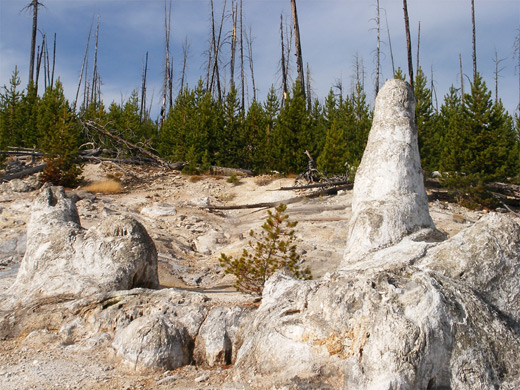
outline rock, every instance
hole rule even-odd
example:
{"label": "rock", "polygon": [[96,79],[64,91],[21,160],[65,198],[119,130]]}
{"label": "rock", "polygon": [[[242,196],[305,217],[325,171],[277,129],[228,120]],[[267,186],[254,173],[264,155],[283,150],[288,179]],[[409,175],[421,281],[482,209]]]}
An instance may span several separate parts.
{"label": "rock", "polygon": [[7,293],[13,296],[28,299],[32,297],[48,297],[63,294],[74,296],[83,296],[105,291],[130,289],[136,287],[147,287],[154,288],[158,286],[157,267],[157,253],[153,242],[142,225],[132,218],[120,216],[109,217],[97,226],[86,230],[81,227],[76,207],[61,187],[44,187],[34,202],[27,230],[27,248],[15,282]]}
{"label": "rock", "polygon": [[3,265],[11,263],[15,263],[19,262],[23,258],[26,248],[27,241],[27,237],[26,233],[22,233],[16,237],[10,239],[5,241],[0,241],[0,265]]}
{"label": "rock", "polygon": [[193,343],[185,327],[177,321],[172,320],[163,314],[159,313],[148,317],[141,317],[131,322],[129,326],[118,331],[115,336],[113,345],[118,355],[122,357],[125,362],[130,364],[133,368],[151,368],[174,369],[190,363],[192,354]]}
{"label": "rock", "polygon": [[415,100],[411,86],[402,80],[388,80],[376,97],[373,122],[364,154],[356,174],[353,193],[352,214],[347,235],[347,245],[344,257],[343,265],[358,261],[367,253],[396,244],[405,236],[422,229],[434,231],[435,227],[428,211],[428,202],[424,186],[417,141],[417,130],[415,124]]}
{"label": "rock", "polygon": [[176,216],[177,212],[176,208],[172,205],[164,203],[154,203],[150,206],[148,206],[141,209],[141,214],[151,218],[161,217],[166,216]]}
{"label": "rock", "polygon": [[195,344],[194,359],[197,364],[212,367],[219,365],[229,365],[235,362],[237,348],[237,337],[238,331],[244,319],[252,310],[241,307],[227,307],[217,306],[212,308],[200,329]]}
{"label": "rock", "polygon": [[214,230],[210,230],[209,232],[198,237],[194,241],[196,251],[203,254],[210,255],[218,244],[225,242],[225,237],[223,233]]}
{"label": "rock", "polygon": [[418,267],[425,270],[432,270],[472,288],[482,298],[511,322],[520,334],[520,226],[512,219],[505,214],[491,213],[483,217],[472,226],[462,231],[447,241],[431,249],[426,256],[417,263]]}

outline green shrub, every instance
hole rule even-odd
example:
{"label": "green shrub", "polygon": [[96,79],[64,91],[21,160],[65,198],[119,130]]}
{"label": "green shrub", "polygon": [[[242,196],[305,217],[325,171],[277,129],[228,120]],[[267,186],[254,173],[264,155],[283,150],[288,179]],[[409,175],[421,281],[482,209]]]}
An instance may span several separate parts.
{"label": "green shrub", "polygon": [[300,264],[301,258],[294,243],[295,239],[294,228],[298,223],[289,221],[289,216],[284,213],[287,207],[284,203],[275,208],[274,213],[269,210],[267,218],[260,233],[256,233],[251,229],[249,245],[251,249],[251,254],[246,248],[238,259],[221,253],[220,265],[225,268],[225,273],[235,275],[237,279],[234,286],[239,291],[261,296],[266,280],[277,271],[284,270],[297,278],[306,280],[313,279],[309,268],[301,269]]}
{"label": "green shrub", "polygon": [[240,182],[240,178],[235,174],[233,174],[225,181],[227,182],[236,185]]}

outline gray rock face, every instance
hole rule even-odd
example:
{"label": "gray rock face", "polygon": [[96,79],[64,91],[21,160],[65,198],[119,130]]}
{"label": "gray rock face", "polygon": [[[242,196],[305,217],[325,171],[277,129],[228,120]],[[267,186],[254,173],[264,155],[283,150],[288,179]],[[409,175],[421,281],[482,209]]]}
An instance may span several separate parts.
{"label": "gray rock face", "polygon": [[44,187],[33,204],[31,217],[27,229],[27,248],[15,282],[8,292],[10,295],[26,299],[33,297],[46,297],[60,295],[82,296],[105,291],[130,289],[134,287],[158,287],[157,268],[157,255],[155,246],[142,225],[134,219],[120,216],[109,217],[99,225],[88,230],[82,229],[75,205],[65,194],[62,187]]}
{"label": "gray rock face", "polygon": [[353,213],[349,226],[347,237],[347,243],[343,265],[356,262],[369,252],[396,244],[405,236],[422,229],[435,229],[434,225],[429,213],[418,149],[415,121],[415,98],[409,84],[400,80],[388,80],[378,94],[375,104],[373,122],[364,154],[355,179],[352,209]]}

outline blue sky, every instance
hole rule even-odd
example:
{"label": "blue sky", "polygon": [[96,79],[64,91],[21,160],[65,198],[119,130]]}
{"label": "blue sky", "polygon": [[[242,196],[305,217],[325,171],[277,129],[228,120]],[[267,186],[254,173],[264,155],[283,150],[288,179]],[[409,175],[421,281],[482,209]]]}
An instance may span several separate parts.
{"label": "blue sky", "polygon": [[[100,16],[98,67],[102,82],[102,97],[106,105],[113,101],[126,100],[132,91],[140,88],[145,53],[149,51],[148,90],[148,104],[153,93],[152,117],[157,114],[160,101],[164,55],[164,0],[41,0],[45,6],[39,13],[39,30],[51,40],[57,33],[56,75],[61,77],[69,101],[74,99],[89,30],[93,17]],[[341,80],[345,93],[350,92],[355,72],[354,65],[356,55],[363,61],[365,72],[365,86],[370,102],[374,97],[376,32],[375,15],[375,0],[297,0],[304,63],[309,63],[313,96],[323,100],[332,86]],[[418,23],[421,22],[420,63],[429,79],[432,72],[439,105],[451,85],[460,86],[459,57],[461,53],[467,91],[472,73],[470,0],[408,0],[415,67]],[[514,55],[514,42],[520,27],[520,0],[476,0],[477,49],[478,67],[489,89],[494,91],[495,48],[500,60],[499,95],[510,113],[514,112],[519,102],[518,57]],[[245,31],[252,34],[254,73],[259,99],[264,99],[271,85],[280,87],[280,13],[291,23],[290,0],[243,0]],[[187,80],[190,86],[195,86],[199,78],[205,75],[205,65],[209,43],[210,0],[173,0],[171,41],[174,63],[174,76],[177,88],[182,66],[182,44],[186,39],[190,44],[187,68]],[[19,69],[23,84],[27,83],[32,19],[32,13],[22,10],[29,0],[0,0],[0,85],[7,84],[16,65]],[[402,0],[379,0],[382,9],[381,20],[382,80],[391,78],[392,70],[385,19],[388,20],[395,65],[407,70]],[[215,17],[219,20],[225,0],[215,0]],[[246,62],[249,96],[252,97],[249,66]],[[231,22],[227,17],[223,32],[229,33]],[[89,66],[93,64],[93,41],[91,41]],[[224,44],[223,52],[228,53],[230,44]],[[227,14],[232,0],[227,0]],[[295,78],[294,57],[292,69]]]}

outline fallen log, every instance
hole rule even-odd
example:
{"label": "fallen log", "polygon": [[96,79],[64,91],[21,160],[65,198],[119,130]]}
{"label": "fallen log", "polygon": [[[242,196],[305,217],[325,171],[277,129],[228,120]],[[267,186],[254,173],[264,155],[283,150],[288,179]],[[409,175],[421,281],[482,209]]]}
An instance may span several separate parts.
{"label": "fallen log", "polygon": [[171,169],[171,165],[166,161],[145,149],[134,144],[118,136],[113,134],[106,130],[98,126],[90,120],[86,122],[81,122],[84,126],[89,128],[109,137],[131,149],[136,150],[152,159],[160,165]]}
{"label": "fallen log", "polygon": [[276,207],[281,204],[291,204],[296,203],[302,201],[306,199],[313,198],[325,195],[329,195],[336,194],[340,190],[347,189],[351,185],[339,186],[327,189],[321,191],[317,191],[311,194],[289,198],[284,200],[272,202],[266,202],[251,204],[236,205],[208,206],[202,207],[209,210],[231,210],[246,209],[267,208],[271,208]]}
{"label": "fallen log", "polygon": [[343,186],[342,189],[352,189],[353,187],[353,183],[349,183],[348,181],[338,181],[340,182],[318,183],[301,186],[282,187],[278,189],[279,191],[290,190],[299,190],[304,189],[319,188],[335,186]]}
{"label": "fallen log", "polygon": [[47,165],[46,164],[43,164],[23,170],[22,171],[0,177],[0,183],[3,182],[7,182],[13,179],[21,178],[43,171]]}

